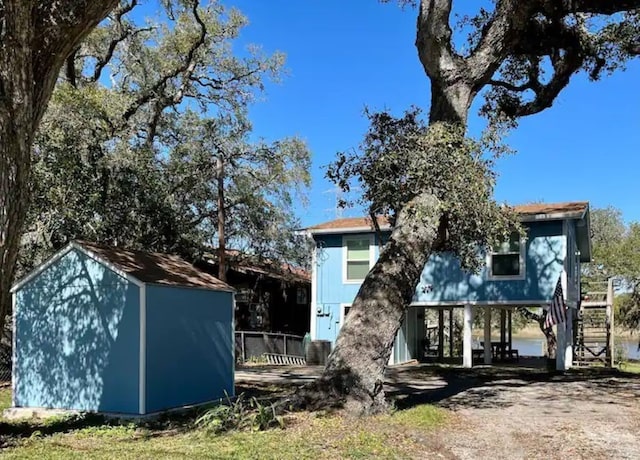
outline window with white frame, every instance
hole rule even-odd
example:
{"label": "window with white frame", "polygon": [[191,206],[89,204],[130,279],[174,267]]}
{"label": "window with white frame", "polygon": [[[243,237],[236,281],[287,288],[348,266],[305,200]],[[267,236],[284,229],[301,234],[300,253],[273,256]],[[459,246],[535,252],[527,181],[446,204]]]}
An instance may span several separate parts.
{"label": "window with white frame", "polygon": [[499,279],[512,278],[520,278],[524,277],[524,241],[519,233],[515,231],[510,234],[508,238],[499,243],[493,250],[490,255],[489,265],[490,277]]}
{"label": "window with white frame", "polygon": [[358,282],[364,280],[371,266],[371,245],[372,243],[370,235],[363,235],[361,236],[344,236],[343,241],[344,260],[343,275],[344,281],[349,282]]}

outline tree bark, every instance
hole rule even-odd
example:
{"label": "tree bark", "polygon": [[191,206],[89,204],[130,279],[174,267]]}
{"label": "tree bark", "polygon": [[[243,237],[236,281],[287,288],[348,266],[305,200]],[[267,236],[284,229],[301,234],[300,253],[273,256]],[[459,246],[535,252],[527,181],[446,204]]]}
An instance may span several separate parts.
{"label": "tree bark", "polygon": [[3,10],[0,14],[2,33],[0,37],[0,331],[4,326],[5,318],[11,311],[11,298],[9,290],[13,282],[20,241],[26,217],[30,193],[31,149],[35,133],[49,100],[62,65],[67,57],[87,34],[98,24],[119,1],[107,0],[99,2],[84,0],[59,0],[54,2],[42,0],[2,0]]}
{"label": "tree bark", "polygon": [[[434,248],[442,244],[445,230],[441,202],[430,193],[422,193],[406,204],[399,214],[389,239],[375,264],[363,282],[341,329],[324,371],[320,378],[297,393],[294,405],[315,409],[326,407],[344,407],[351,413],[358,415],[374,414],[388,409],[383,388],[384,370],[390,358],[395,337],[404,319],[406,311],[412,300],[423,269]],[[466,124],[469,110],[473,96],[473,89],[464,83],[440,84],[437,80],[432,85],[432,105],[430,115],[430,123],[444,122]]]}
{"label": "tree bark", "polygon": [[33,30],[31,19],[31,4],[18,1],[5,3],[4,21],[5,35],[2,39],[2,53],[0,57],[0,291],[0,330],[4,327],[5,316],[10,313],[11,301],[9,290],[13,281],[20,239],[26,215],[29,191],[29,174],[31,163],[30,151],[34,133],[32,128],[33,82],[32,52]]}
{"label": "tree bark", "polygon": [[382,385],[384,370],[389,360],[395,336],[403,321],[407,308],[414,294],[417,281],[431,252],[432,246],[439,240],[441,211],[439,199],[426,193],[418,196],[408,203],[399,215],[394,229],[379,258],[361,286],[339,335],[322,376],[316,381],[298,393],[301,405],[308,408],[317,408],[329,406],[345,406],[350,412],[361,415],[376,413],[387,409]]}

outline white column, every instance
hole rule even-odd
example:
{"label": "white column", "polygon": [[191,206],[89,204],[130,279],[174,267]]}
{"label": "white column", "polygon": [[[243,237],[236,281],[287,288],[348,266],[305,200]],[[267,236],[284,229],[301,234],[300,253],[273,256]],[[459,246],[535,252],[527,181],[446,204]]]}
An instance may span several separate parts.
{"label": "white column", "polygon": [[567,320],[566,331],[565,344],[566,342],[565,351],[565,369],[570,369],[573,365],[573,320],[575,309],[569,308],[567,311]]}
{"label": "white column", "polygon": [[566,370],[565,363],[566,336],[566,322],[556,324],[557,345],[556,356],[556,370],[562,371]]}
{"label": "white column", "polygon": [[463,334],[463,367],[468,368],[472,368],[472,331],[473,313],[473,309],[470,304],[466,304],[464,307]]}
{"label": "white column", "polygon": [[488,307],[484,307],[484,364],[490,365],[492,362],[491,332],[491,307],[486,306]]}

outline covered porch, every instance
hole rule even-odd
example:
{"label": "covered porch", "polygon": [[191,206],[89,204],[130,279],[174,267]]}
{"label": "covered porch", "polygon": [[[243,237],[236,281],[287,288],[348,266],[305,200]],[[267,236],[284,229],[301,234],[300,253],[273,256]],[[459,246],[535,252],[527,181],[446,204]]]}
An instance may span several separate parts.
{"label": "covered porch", "polygon": [[[486,303],[488,304],[436,305],[412,305],[409,309],[405,322],[396,343],[396,348],[401,348],[401,342],[406,341],[408,354],[412,358],[422,362],[461,364],[468,369],[476,365],[490,365],[495,363],[521,365],[521,352],[514,344],[514,315],[517,309],[523,307],[547,307],[542,304],[515,304]],[[559,371],[567,369],[572,366],[573,328],[572,313],[567,321],[556,326],[557,352],[556,367]]]}

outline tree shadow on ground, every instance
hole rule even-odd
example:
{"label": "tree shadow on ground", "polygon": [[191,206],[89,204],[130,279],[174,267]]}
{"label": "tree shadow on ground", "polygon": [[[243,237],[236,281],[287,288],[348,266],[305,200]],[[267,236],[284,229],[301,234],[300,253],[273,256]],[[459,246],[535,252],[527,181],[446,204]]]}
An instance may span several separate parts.
{"label": "tree shadow on ground", "polygon": [[640,396],[640,375],[622,372],[616,369],[576,369],[564,373],[533,368],[511,367],[483,367],[468,369],[439,366],[427,366],[423,365],[392,370],[389,374],[386,388],[387,394],[400,410],[423,404],[432,404],[445,408],[455,410],[470,408],[482,409],[505,408],[516,404],[523,405],[548,405],[561,402],[560,410],[573,404],[579,404],[587,394],[591,404],[615,404],[625,407],[633,407]]}

